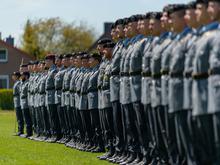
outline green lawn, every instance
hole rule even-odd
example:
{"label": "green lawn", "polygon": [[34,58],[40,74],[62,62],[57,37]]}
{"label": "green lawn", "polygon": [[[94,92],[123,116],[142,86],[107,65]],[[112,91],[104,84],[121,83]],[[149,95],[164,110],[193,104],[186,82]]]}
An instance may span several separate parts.
{"label": "green lawn", "polygon": [[110,164],[106,162],[98,160],[96,156],[101,154],[94,154],[90,153],[82,152],[69,148],[65,147],[64,145],[58,144],[53,144],[41,142],[37,142],[26,139],[20,138],[21,137],[12,136],[14,132],[14,128],[15,116],[14,112],[4,111],[0,111],[0,165],[101,165]]}

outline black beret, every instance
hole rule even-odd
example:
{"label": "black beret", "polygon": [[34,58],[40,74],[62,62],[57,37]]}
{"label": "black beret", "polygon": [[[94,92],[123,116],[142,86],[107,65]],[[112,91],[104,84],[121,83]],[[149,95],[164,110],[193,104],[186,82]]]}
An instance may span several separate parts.
{"label": "black beret", "polygon": [[33,63],[34,65],[38,65],[39,63],[39,61],[34,61]]}
{"label": "black beret", "polygon": [[128,23],[135,22],[137,22],[138,21],[138,17],[136,15],[132,15],[132,16],[128,18]]}
{"label": "black beret", "polygon": [[102,46],[105,48],[114,48],[115,47],[115,43],[111,42],[109,43],[107,43]]}
{"label": "black beret", "polygon": [[116,24],[114,23],[112,24],[111,25],[111,29],[114,29],[116,26]]}
{"label": "black beret", "polygon": [[153,12],[147,12],[144,17],[144,19],[150,19],[150,17],[152,13]]}
{"label": "black beret", "polygon": [[29,72],[28,72],[22,72],[21,75],[28,76],[29,78],[30,74]]}
{"label": "black beret", "polygon": [[56,55],[56,59],[58,59],[62,60],[63,58],[63,54],[59,54],[61,55]]}
{"label": "black beret", "polygon": [[168,11],[169,14],[171,14],[178,11],[184,10],[188,7],[184,4],[174,4],[170,5],[170,7]]}
{"label": "black beret", "polygon": [[83,55],[82,55],[81,59],[89,59],[90,57],[90,55],[89,54],[85,54]]}
{"label": "black beret", "polygon": [[13,75],[19,77],[21,76],[20,72],[13,72],[12,76]]}
{"label": "black beret", "polygon": [[73,55],[69,53],[68,53],[64,55],[63,58],[69,58]]}
{"label": "black beret", "polygon": [[196,1],[193,1],[189,2],[186,6],[187,9],[196,9]]}
{"label": "black beret", "polygon": [[160,20],[160,19],[162,16],[162,12],[152,12],[150,16],[151,19],[155,19]]}
{"label": "black beret", "polygon": [[29,61],[28,65],[34,65],[34,61]]}
{"label": "black beret", "polygon": [[112,42],[112,40],[108,38],[102,38],[104,39],[100,39],[98,42],[98,44],[105,44],[109,42]]}
{"label": "black beret", "polygon": [[55,55],[53,54],[49,54],[44,58],[47,60],[54,60],[55,59]]}
{"label": "black beret", "polygon": [[128,18],[124,18],[123,21],[123,25],[127,25],[128,23]]}
{"label": "black beret", "polygon": [[146,15],[141,14],[139,14],[137,15],[136,16],[138,20],[143,20],[145,16]]}
{"label": "black beret", "polygon": [[115,26],[121,25],[124,25],[124,20],[122,19],[118,19],[117,21],[116,19]]}
{"label": "black beret", "polygon": [[90,56],[90,58],[92,58],[96,59],[100,62],[102,60],[102,56],[100,54],[96,53],[92,53]]}
{"label": "black beret", "polygon": [[203,4],[207,5],[208,4],[208,0],[196,0],[196,4]]}
{"label": "black beret", "polygon": [[[21,65],[19,66],[21,67],[28,67],[28,64],[23,64]],[[32,63],[32,65],[33,65],[33,64]]]}

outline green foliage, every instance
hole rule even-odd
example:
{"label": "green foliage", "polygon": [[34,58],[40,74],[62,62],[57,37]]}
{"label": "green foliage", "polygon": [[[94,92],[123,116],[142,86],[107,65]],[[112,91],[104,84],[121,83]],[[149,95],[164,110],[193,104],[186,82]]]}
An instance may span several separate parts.
{"label": "green foliage", "polygon": [[82,51],[86,50],[94,43],[95,37],[93,28],[89,28],[85,23],[82,23],[78,26],[73,23],[67,23],[59,18],[48,18],[50,19],[27,20],[27,21],[24,27],[24,32],[22,36],[21,45],[22,45],[21,49],[34,56],[40,59],[44,58],[45,54],[50,53],[60,54],[67,53],[71,53],[77,51]]}
{"label": "green foliage", "polygon": [[14,131],[15,124],[15,113],[7,111],[0,111],[0,155],[1,153],[0,160],[0,165],[105,165],[110,164],[106,162],[99,160],[95,157],[102,154],[99,154],[82,152],[69,148],[64,145],[60,144],[56,144],[40,142],[37,142],[15,136],[12,136]]}
{"label": "green foliage", "polygon": [[1,89],[0,92],[0,109],[5,110],[9,110],[13,109],[13,91],[10,89]]}

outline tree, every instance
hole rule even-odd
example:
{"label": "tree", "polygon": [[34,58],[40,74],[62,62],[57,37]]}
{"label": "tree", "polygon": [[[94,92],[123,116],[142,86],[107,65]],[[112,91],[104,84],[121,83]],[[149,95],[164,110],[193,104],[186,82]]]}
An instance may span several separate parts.
{"label": "tree", "polygon": [[23,50],[32,55],[33,55],[39,59],[43,58],[47,53],[54,53],[59,54],[64,53],[68,53],[87,50],[91,46],[95,39],[93,29],[86,26],[86,24],[82,24],[79,26],[77,26],[72,23],[67,23],[63,21],[59,18],[51,18],[49,19],[40,19],[32,21],[28,19],[25,25],[21,43]]}

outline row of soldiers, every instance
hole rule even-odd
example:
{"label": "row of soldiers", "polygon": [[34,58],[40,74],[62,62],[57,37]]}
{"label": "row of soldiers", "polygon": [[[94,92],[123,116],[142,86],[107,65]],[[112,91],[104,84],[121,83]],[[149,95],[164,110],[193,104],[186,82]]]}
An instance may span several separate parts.
{"label": "row of soldiers", "polygon": [[47,55],[44,61],[36,62],[21,66],[20,73],[15,73],[13,78],[17,80],[14,87],[14,97],[19,127],[19,135],[23,133],[23,126],[22,115],[24,118],[27,129],[27,137],[32,136],[32,128],[37,136],[32,139],[53,142],[59,142],[84,151],[97,152],[108,151],[98,158],[123,165],[128,164],[194,164],[203,165],[220,164],[220,52],[219,26],[220,14],[220,0],[197,0],[186,4],[170,4],[164,7],[162,12],[149,12],[143,15],[134,15],[128,18],[119,19],[113,24],[111,32],[112,39],[103,39],[99,41],[97,49],[99,53],[90,54],[83,52],[61,55]]}

